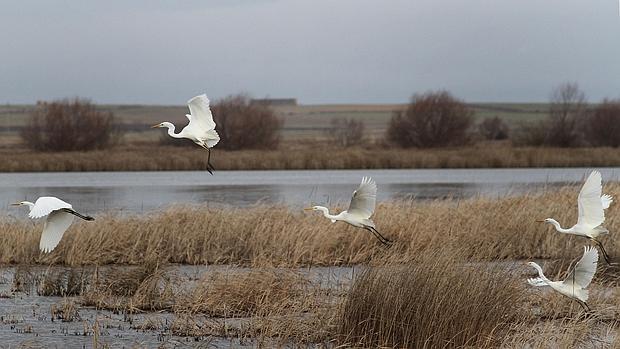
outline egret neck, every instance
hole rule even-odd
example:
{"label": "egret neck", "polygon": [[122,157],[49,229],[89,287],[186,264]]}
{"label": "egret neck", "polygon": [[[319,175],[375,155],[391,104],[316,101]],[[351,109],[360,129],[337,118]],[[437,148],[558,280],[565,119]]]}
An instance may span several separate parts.
{"label": "egret neck", "polygon": [[543,271],[541,267],[536,263],[532,262],[531,265],[533,267],[537,270],[540,278],[548,284],[549,284],[550,280],[543,274]]}
{"label": "egret neck", "polygon": [[321,211],[325,217],[331,220],[332,222],[336,222],[336,220],[340,219],[341,214],[335,215],[333,215],[329,214],[329,212],[328,208],[321,206],[317,206],[317,209]]}
{"label": "egret neck", "polygon": [[561,233],[572,233],[572,230],[570,229],[566,229],[562,228],[559,222],[554,219],[550,218],[549,220],[548,218],[548,222],[552,224],[556,230],[557,231]]}
{"label": "egret neck", "polygon": [[167,132],[170,137],[177,138],[184,138],[182,135],[182,131],[176,134],[174,133],[175,131],[175,125],[171,123],[167,122],[164,122],[163,124],[168,130]]}

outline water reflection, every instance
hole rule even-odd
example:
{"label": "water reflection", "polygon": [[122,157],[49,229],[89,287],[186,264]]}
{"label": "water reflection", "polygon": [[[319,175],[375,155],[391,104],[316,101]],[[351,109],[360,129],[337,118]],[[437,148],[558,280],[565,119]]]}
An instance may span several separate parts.
{"label": "water reflection", "polygon": [[[378,200],[404,199],[466,198],[478,195],[489,196],[502,196],[581,181],[590,169],[570,169],[434,170],[357,170],[335,171],[220,171],[214,176],[207,176],[202,171],[174,172],[27,173],[10,173],[0,174],[0,203],[7,207],[9,203],[22,200],[33,200],[40,196],[48,195],[57,196],[70,202],[82,211],[91,214],[103,212],[136,213],[162,209],[173,204],[196,204],[225,205],[241,207],[261,203],[289,205],[294,209],[313,204],[333,205],[337,204],[346,205],[362,176],[369,175],[375,178],[379,186]],[[602,170],[604,178],[618,180],[620,172],[615,168]]]}

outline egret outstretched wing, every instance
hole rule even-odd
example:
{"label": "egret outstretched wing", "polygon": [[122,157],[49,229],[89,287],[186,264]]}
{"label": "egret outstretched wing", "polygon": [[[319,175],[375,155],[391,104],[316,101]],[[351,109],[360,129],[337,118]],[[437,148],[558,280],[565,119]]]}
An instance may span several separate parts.
{"label": "egret outstretched wing", "polygon": [[354,191],[350,205],[347,212],[351,214],[356,215],[363,219],[369,219],[375,210],[377,188],[376,183],[369,177],[363,177],[361,184],[356,191]]}
{"label": "egret outstretched wing", "polygon": [[194,97],[188,101],[188,107],[189,107],[191,116],[187,118],[191,121],[187,127],[194,128],[192,127],[197,127],[203,130],[203,132],[214,129],[216,125],[213,119],[209,104],[210,102],[206,94],[204,94]]}
{"label": "egret outstretched wing", "polygon": [[603,209],[607,209],[613,201],[613,200],[612,196],[605,194],[601,196],[601,200]]}
{"label": "egret outstretched wing", "polygon": [[72,214],[62,211],[55,211],[50,213],[46,220],[40,241],[40,250],[45,253],[50,252],[57,246],[62,238],[64,233],[72,223],[74,218]]}
{"label": "egret outstretched wing", "polygon": [[565,280],[564,279],[564,284],[570,285],[574,285],[578,286],[582,288],[586,288],[591,282],[596,271],[598,260],[598,253],[597,249],[590,246],[586,246],[588,247],[584,247],[584,253],[582,257]]}
{"label": "egret outstretched wing", "polygon": [[578,210],[579,215],[578,220],[578,224],[583,224],[596,227],[603,223],[605,219],[601,195],[602,190],[601,175],[599,171],[593,171],[589,176],[583,186],[578,197]]}
{"label": "egret outstretched wing", "polygon": [[55,197],[39,197],[36,201],[29,214],[29,217],[34,219],[43,217],[50,214],[54,211],[62,209],[72,209],[72,205],[59,199]]}

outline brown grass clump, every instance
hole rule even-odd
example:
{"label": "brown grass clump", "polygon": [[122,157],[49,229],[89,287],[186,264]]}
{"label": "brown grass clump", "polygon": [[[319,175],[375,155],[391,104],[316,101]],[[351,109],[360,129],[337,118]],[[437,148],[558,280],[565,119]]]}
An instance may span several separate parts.
{"label": "brown grass clump", "polygon": [[308,293],[309,282],[298,273],[288,270],[274,270],[258,269],[243,273],[215,273],[202,280],[199,286],[195,288],[191,295],[191,300],[184,302],[191,306],[187,311],[204,313],[212,317],[239,317],[277,315],[285,314],[292,309],[303,311],[313,308],[312,299],[300,296]]}
{"label": "brown grass clump", "polygon": [[527,348],[536,349],[559,348],[619,348],[617,325],[616,323],[602,323],[598,316],[582,317],[566,317],[553,321],[541,320],[530,322],[517,323],[511,326],[510,334],[505,337],[499,346],[502,348]]}
{"label": "brown grass clump", "polygon": [[60,320],[63,322],[72,322],[75,320],[81,320],[78,309],[78,306],[75,301],[64,298],[62,302],[52,305],[50,310],[51,320],[54,321],[55,319]]}
{"label": "brown grass clump", "polygon": [[[301,343],[325,341],[332,336],[335,325],[335,305],[334,296],[297,272],[285,269],[259,268],[232,272],[211,274],[202,279],[194,289],[179,296],[174,311],[178,315],[177,332],[184,330],[193,335],[232,335],[242,338],[257,338],[270,342],[275,338],[281,338],[283,344],[290,341]],[[197,314],[207,317],[208,321],[196,321]],[[225,326],[219,319],[235,319],[236,321],[225,321]]]}
{"label": "brown grass clump", "polygon": [[176,294],[173,290],[173,280],[165,273],[165,266],[161,266],[161,261],[151,258],[144,261],[136,267],[112,267],[102,272],[96,271],[93,277],[92,285],[83,293],[81,300],[82,305],[88,305],[103,309],[122,310],[133,312],[139,310],[170,310],[174,303]]}
{"label": "brown grass clump", "polygon": [[417,262],[403,265],[384,265],[371,268],[355,281],[343,306],[339,326],[339,340],[342,344],[367,347],[431,348],[440,347],[477,347],[493,345],[501,341],[501,337],[508,329],[510,324],[522,318],[520,310],[524,292],[524,283],[516,278],[512,268],[495,265],[461,264],[458,255],[445,251],[424,254]]}

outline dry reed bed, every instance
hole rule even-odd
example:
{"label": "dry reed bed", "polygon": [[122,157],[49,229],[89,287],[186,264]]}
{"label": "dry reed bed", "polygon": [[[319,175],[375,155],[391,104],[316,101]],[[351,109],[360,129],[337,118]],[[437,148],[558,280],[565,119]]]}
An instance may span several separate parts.
{"label": "dry reed bed", "polygon": [[[90,264],[137,264],[154,256],[162,262],[193,264],[229,264],[259,266],[304,266],[351,265],[371,262],[379,257],[394,263],[415,260],[417,255],[424,251],[434,251],[453,247],[466,248],[469,252],[469,259],[552,259],[577,258],[588,241],[582,238],[556,233],[550,226],[534,221],[541,218],[554,217],[568,225],[576,221],[576,199],[578,187],[567,187],[538,195],[526,195],[499,199],[477,198],[458,201],[440,200],[427,202],[405,201],[379,203],[374,219],[381,232],[396,242],[391,249],[383,248],[368,232],[340,223],[332,224],[316,212],[292,211],[284,207],[259,206],[247,208],[175,207],[162,212],[143,216],[123,217],[101,215],[93,222],[79,222],[70,228],[57,248],[51,254],[39,254],[38,241],[42,227],[31,222],[8,219],[0,220],[0,264],[63,264],[72,266]],[[611,257],[620,256],[620,223],[615,204],[608,211],[606,225],[612,233],[602,239]],[[620,198],[620,185],[606,185],[605,191]]]}
{"label": "dry reed bed", "polygon": [[421,253],[415,263],[389,264],[377,264],[355,280],[339,311],[337,341],[347,347],[450,348],[582,348],[619,346],[618,327],[620,320],[620,290],[598,280],[590,287],[592,312],[587,313],[575,302],[547,288],[533,288],[525,282],[528,273],[522,263],[470,263],[468,249],[453,248],[440,250],[427,250]]}
{"label": "dry reed bed", "polygon": [[[620,165],[620,152],[612,148],[543,148],[531,147],[491,146],[484,144],[462,148],[430,149],[366,148],[342,148],[326,147],[323,143],[279,150],[254,150],[232,151],[216,150],[213,154],[213,163],[217,170],[277,170],[300,169],[389,169],[412,168],[501,168],[524,167],[571,167],[582,166],[603,167]],[[67,152],[49,153],[10,149],[0,149],[0,156],[3,160],[0,164],[0,172],[55,171],[137,171],[164,170],[205,170],[207,153],[195,147],[143,146],[128,145],[107,150],[84,152]]]}

